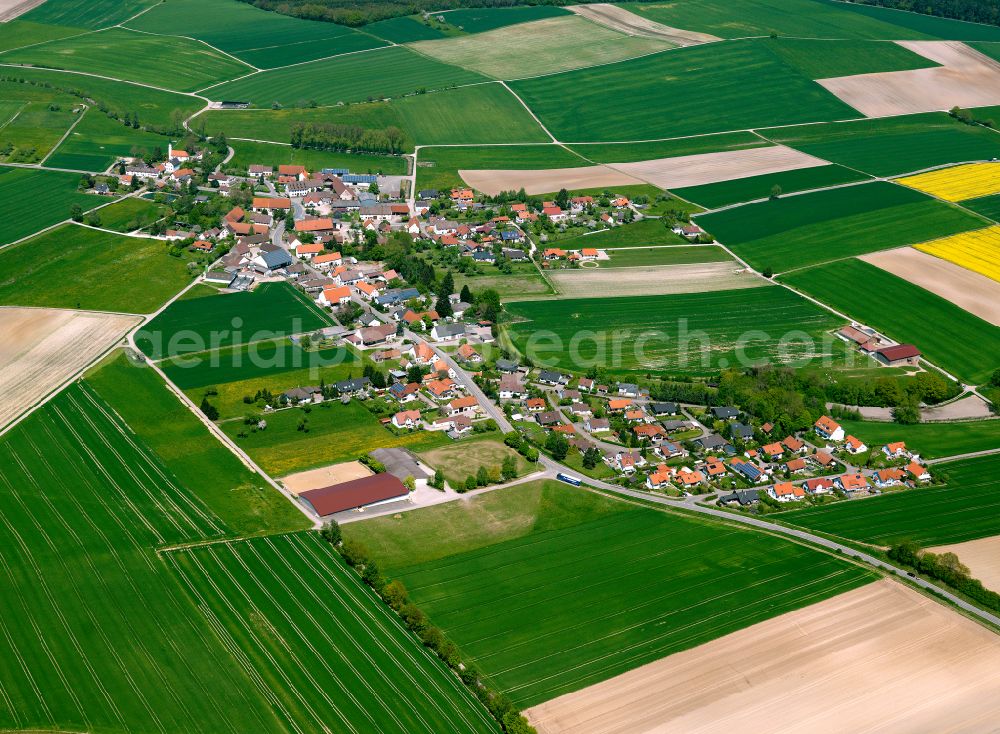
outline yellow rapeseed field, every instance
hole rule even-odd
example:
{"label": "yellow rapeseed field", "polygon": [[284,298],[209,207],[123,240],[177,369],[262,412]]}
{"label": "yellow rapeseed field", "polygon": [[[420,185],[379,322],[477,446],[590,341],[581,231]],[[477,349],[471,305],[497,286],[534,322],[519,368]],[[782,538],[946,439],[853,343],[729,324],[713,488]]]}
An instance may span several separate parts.
{"label": "yellow rapeseed field", "polygon": [[1000,193],[1000,161],[962,165],[898,179],[898,183],[949,201],[955,202]]}
{"label": "yellow rapeseed field", "polygon": [[917,249],[946,260],[1000,282],[1000,226],[993,226],[988,228],[960,234],[917,245]]}

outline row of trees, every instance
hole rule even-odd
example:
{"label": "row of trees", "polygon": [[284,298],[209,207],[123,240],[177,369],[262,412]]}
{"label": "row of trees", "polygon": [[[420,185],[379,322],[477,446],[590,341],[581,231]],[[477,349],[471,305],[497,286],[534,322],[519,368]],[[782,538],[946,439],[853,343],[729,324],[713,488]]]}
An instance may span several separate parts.
{"label": "row of trees", "polygon": [[408,149],[408,142],[405,134],[399,127],[391,126],[381,129],[370,129],[355,125],[310,123],[292,123],[290,143],[294,147],[327,150],[360,152],[382,154],[399,154]]}
{"label": "row of trees", "polygon": [[526,0],[325,0],[241,0],[260,8],[312,20],[326,21],[354,27],[362,26],[380,20],[422,13],[467,7],[507,7],[519,5],[558,5],[577,4],[575,0]]}
{"label": "row of trees", "polygon": [[1000,25],[1000,0],[854,0],[863,4],[878,6],[955,19],[993,25]]}
{"label": "row of trees", "polygon": [[888,557],[901,565],[914,569],[919,573],[941,582],[969,598],[977,604],[990,610],[1000,612],[1000,594],[985,588],[979,580],[971,577],[969,569],[961,563],[956,555],[950,552],[939,554],[924,551],[914,542],[904,542],[891,547],[888,553]]}
{"label": "row of trees", "polygon": [[387,605],[396,612],[403,623],[432,651],[459,676],[462,681],[476,696],[500,724],[506,734],[535,734],[535,730],[505,695],[489,688],[480,672],[469,662],[462,660],[460,651],[437,627],[430,623],[425,614],[409,599],[407,590],[401,581],[387,579],[363,545],[350,539],[343,539],[341,528],[334,520],[322,527],[321,536],[338,551],[346,563],[359,573],[363,581],[371,587]]}

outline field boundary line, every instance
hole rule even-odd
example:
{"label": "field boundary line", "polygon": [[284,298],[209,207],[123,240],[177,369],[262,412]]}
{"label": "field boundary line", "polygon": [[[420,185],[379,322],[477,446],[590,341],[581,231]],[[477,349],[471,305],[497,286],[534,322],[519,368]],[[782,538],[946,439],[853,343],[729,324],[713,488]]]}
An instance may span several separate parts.
{"label": "field boundary line", "polygon": [[2,124],[0,124],[0,130],[4,129],[18,118],[23,110],[31,103],[31,99],[23,103],[18,109],[13,116],[6,121]]}
{"label": "field boundary line", "polygon": [[77,75],[103,79],[109,81],[132,85],[169,93],[199,98],[206,102],[211,101],[196,92],[185,92],[145,83],[88,72],[54,68],[23,63],[0,62],[0,67],[20,69],[32,69],[40,71]]}
{"label": "field boundary line", "polygon": [[37,165],[43,168],[46,162],[66,140],[75,128],[83,119],[90,110],[90,106],[83,104],[84,109],[71,124],[62,136]]}
{"label": "field boundary line", "polygon": [[166,38],[182,38],[197,43],[201,44],[243,65],[255,70],[260,71],[258,67],[231,54],[201,39],[189,36],[178,34],[165,34],[142,30],[129,27],[119,24],[117,27],[130,32]]}

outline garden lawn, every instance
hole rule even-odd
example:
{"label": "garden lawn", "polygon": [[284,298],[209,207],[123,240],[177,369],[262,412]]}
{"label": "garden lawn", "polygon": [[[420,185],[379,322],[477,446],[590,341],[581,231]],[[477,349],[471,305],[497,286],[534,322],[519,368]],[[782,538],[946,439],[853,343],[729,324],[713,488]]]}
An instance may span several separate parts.
{"label": "garden lawn", "polygon": [[496,79],[511,79],[548,74],[578,68],[610,63],[671,48],[673,44],[662,39],[626,35],[573,14],[547,18],[542,20],[497,28],[479,33],[414,43],[411,47],[416,51],[446,63],[473,70]]}
{"label": "garden lawn", "polygon": [[52,154],[46,162],[48,166],[101,173],[122,157],[148,157],[158,149],[165,154],[171,139],[165,136],[134,129],[108,117],[96,109],[88,109],[66,139]]}
{"label": "garden lawn", "polygon": [[358,154],[319,150],[294,148],[290,146],[229,139],[229,143],[237,153],[227,165],[226,169],[238,171],[244,176],[250,164],[270,165],[275,168],[283,164],[296,164],[306,166],[309,171],[318,171],[324,168],[348,168],[351,172],[362,173],[382,173],[388,175],[404,175],[407,171],[407,160],[400,156]]}
{"label": "garden lawn", "polygon": [[86,375],[86,382],[113,410],[194,496],[225,522],[234,534],[241,536],[275,533],[306,529],[310,523],[288,500],[261,477],[244,466],[168,388],[160,376],[150,368],[133,363],[120,350]]}
{"label": "garden lawn", "polygon": [[591,164],[559,145],[523,145],[519,146],[478,147],[436,147],[420,149],[418,158],[416,189],[448,189],[453,186],[465,184],[457,172],[461,169],[503,169],[520,170],[581,167]]}
{"label": "garden lawn", "polygon": [[949,163],[984,160],[1000,156],[1000,136],[986,128],[964,124],[944,112],[818,125],[798,126],[764,131],[769,139],[795,148],[812,155],[877,176],[899,175]]}
{"label": "garden lawn", "polygon": [[[417,431],[395,434],[386,427],[358,400],[345,405],[337,401],[329,401],[312,407],[308,412],[301,408],[279,410],[266,416],[267,428],[253,433],[241,420],[224,422],[221,427],[266,472],[273,476],[281,476],[330,464],[354,460],[375,449],[385,447],[404,447],[416,452],[452,443],[443,432]],[[307,421],[308,431],[298,429],[303,418]]]}
{"label": "garden lawn", "polygon": [[672,189],[672,193],[709,209],[762,199],[771,196],[775,186],[780,187],[781,193],[786,194],[839,185],[868,179],[868,175],[837,165],[826,165],[816,167],[748,177],[722,182],[676,189]]}
{"label": "garden lawn", "polygon": [[597,261],[601,269],[614,268],[656,266],[716,262],[735,262],[726,252],[719,247],[711,245],[705,246],[682,246],[666,246],[646,248],[627,248],[607,251],[610,259]]}
{"label": "garden lawn", "polygon": [[461,489],[469,476],[475,477],[481,467],[486,468],[488,472],[501,469],[504,460],[508,457],[515,457],[518,477],[536,468],[514,450],[505,445],[500,435],[495,433],[457,442],[424,452],[420,455],[421,461],[433,469],[441,471],[452,489]]}
{"label": "garden lawn", "polygon": [[132,81],[178,91],[188,92],[251,72],[251,68],[201,43],[183,38],[150,35],[121,28],[114,28],[96,33],[53,41],[1,54],[0,59],[5,62],[27,63],[54,68],[72,70]]}
{"label": "garden lawn", "polygon": [[156,0],[89,0],[85,3],[81,3],[77,0],[48,0],[19,18],[24,21],[93,30],[115,25],[156,4]]}
{"label": "garden lawn", "polygon": [[330,325],[330,319],[309,299],[286,282],[262,284],[252,292],[213,295],[176,301],[138,332],[135,339],[137,346],[154,359],[202,351],[207,349],[263,341],[316,330]]}
{"label": "garden lawn", "polygon": [[761,271],[770,266],[776,273],[851,256],[930,240],[982,227],[986,224],[981,218],[912,190],[886,182],[874,182],[866,184],[822,191],[746,205],[698,216],[697,223],[755,268]]}
{"label": "garden lawn", "polygon": [[147,227],[166,213],[167,209],[165,205],[139,197],[128,197],[100,210],[101,227],[121,232],[129,232]]}
{"label": "garden lawn", "polygon": [[564,8],[548,5],[533,5],[535,6],[464,8],[444,12],[440,14],[450,25],[458,27],[468,33],[478,33],[512,25],[548,18],[568,15],[571,12]]}
{"label": "garden lawn", "polygon": [[848,259],[792,273],[782,277],[782,281],[885,333],[898,341],[915,344],[927,359],[966,382],[983,384],[1000,364],[1000,329],[958,307],[942,298],[872,265],[856,259]]}
{"label": "garden lawn", "polygon": [[376,598],[342,562],[335,550],[315,533],[301,533],[171,553],[166,560],[196,600],[208,624],[241,651],[243,664],[253,674],[256,691],[267,697],[280,719],[293,722],[296,731],[350,731],[395,734],[436,734],[447,731],[480,734],[498,732],[498,725],[459,680],[410,633],[404,630],[397,616]]}
{"label": "garden lawn", "polygon": [[594,163],[618,163],[635,162],[663,158],[766,147],[771,144],[759,136],[749,132],[742,131],[738,132],[699,135],[695,137],[636,143],[609,143],[575,144],[569,147],[575,152]]}
{"label": "garden lawn", "polygon": [[191,274],[184,259],[170,256],[163,241],[112,234],[72,224],[67,224],[11,247],[0,250],[0,303],[6,305],[33,306],[150,314],[190,281]]}
{"label": "garden lawn", "polygon": [[911,425],[839,419],[840,423],[846,432],[859,438],[878,453],[887,442],[904,441],[908,450],[920,454],[922,458],[935,458],[965,454],[991,449],[1000,448],[1000,420],[991,420],[945,423],[924,423]]}
{"label": "garden lawn", "polygon": [[612,248],[643,247],[659,245],[677,245],[689,243],[687,239],[674,233],[660,219],[644,219],[633,223],[616,227],[606,230],[555,241],[553,245],[566,250],[585,248],[595,248],[599,249]]}
{"label": "garden lawn", "polygon": [[[358,529],[359,540],[370,544],[385,573],[403,581],[412,599],[488,678],[520,707],[528,707],[606,679],[776,615],[810,604],[871,581],[872,574],[832,557],[771,536],[685,518],[551,483],[500,490],[468,501],[469,508],[438,507],[407,513],[404,519],[380,518]],[[415,549],[410,560],[390,550],[383,559],[378,552],[406,531],[412,539],[403,547]],[[458,538],[440,528],[454,526]]]}
{"label": "garden lawn", "polygon": [[5,216],[0,223],[0,245],[9,243],[64,220],[69,219],[72,204],[79,204],[85,211],[107,201],[94,196],[77,192],[80,177],[76,174],[51,171],[14,168],[0,166],[0,208],[9,213],[16,213],[16,216]]}
{"label": "garden lawn", "polygon": [[[743,129],[753,127],[855,118],[858,113],[777,57],[764,42],[751,40],[689,47],[609,65],[516,82],[511,85],[557,139],[564,141],[603,141],[651,139]],[[621,104],[609,103],[607,90],[612,90]]]}
{"label": "garden lawn", "polygon": [[[212,88],[212,98],[250,101],[254,106],[265,107],[275,102],[285,106],[312,101],[322,105],[397,97],[415,93],[420,89],[432,90],[485,81],[484,77],[472,71],[442,63],[415,53],[404,47],[393,47],[364,53],[317,61],[262,73]],[[317,79],[325,80],[317,85]]]}
{"label": "garden lawn", "polygon": [[126,24],[128,28],[168,35],[178,34],[196,38],[260,68],[267,68],[304,62],[335,55],[378,47],[386,44],[366,33],[334,23],[302,19],[263,10],[235,0],[169,0]]}
{"label": "garden lawn", "polygon": [[[528,351],[535,364],[546,362],[574,372],[583,372],[594,366],[603,367],[614,373],[633,371],[704,375],[721,368],[760,364],[805,364],[829,360],[839,363],[844,349],[826,332],[840,325],[843,321],[784,288],[766,287],[758,288],[687,294],[508,303],[507,310],[515,321],[507,325],[507,336],[523,354],[533,334],[554,335],[556,342],[538,338]],[[793,332],[799,336],[782,343]],[[803,344],[802,331],[810,337]]]}
{"label": "garden lawn", "polygon": [[946,474],[948,480],[945,485],[901,491],[866,499],[841,502],[783,513],[773,516],[789,524],[853,540],[885,546],[908,540],[913,541],[924,547],[957,543],[1000,534],[1000,495],[997,491],[996,478],[1000,469],[1000,456],[988,456],[937,465],[935,469]]}

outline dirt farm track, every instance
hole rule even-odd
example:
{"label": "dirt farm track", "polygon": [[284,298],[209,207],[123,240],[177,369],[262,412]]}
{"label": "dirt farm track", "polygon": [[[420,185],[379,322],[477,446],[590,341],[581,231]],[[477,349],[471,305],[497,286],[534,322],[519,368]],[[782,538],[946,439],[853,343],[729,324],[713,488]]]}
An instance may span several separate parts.
{"label": "dirt farm track", "polygon": [[766,621],[528,710],[528,716],[541,734],[765,734],[826,734],[843,733],[916,734],[924,732],[978,734],[996,732],[1000,714],[1000,638],[990,631],[892,580],[882,580],[817,604]]}
{"label": "dirt farm track", "polygon": [[138,317],[62,310],[33,308],[0,308],[0,428],[4,427],[26,409],[58,387],[110,347],[139,321]]}

